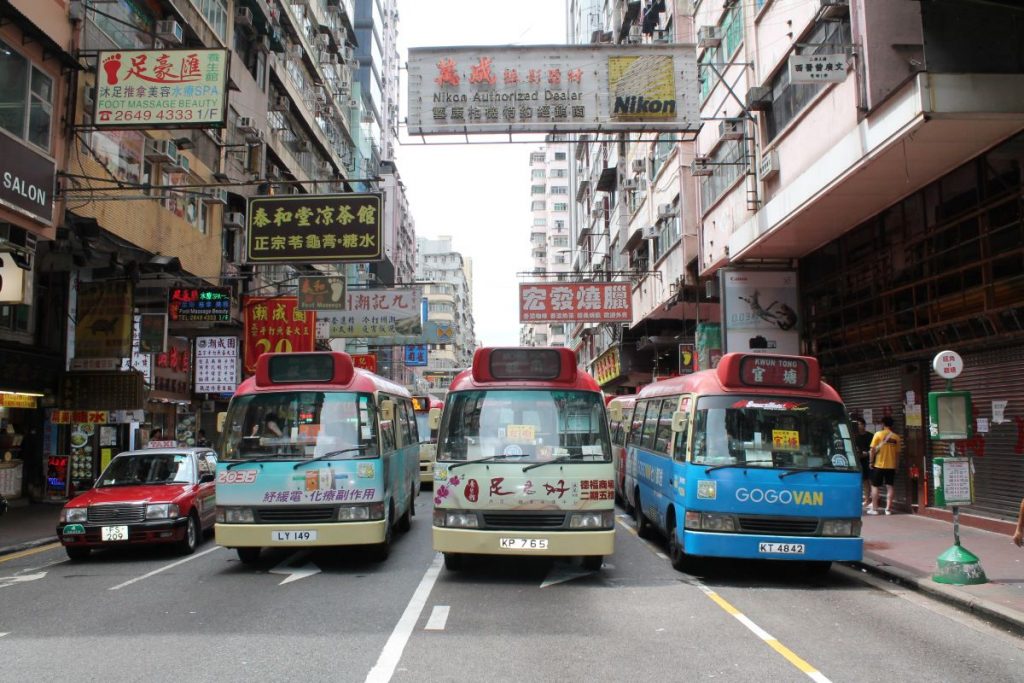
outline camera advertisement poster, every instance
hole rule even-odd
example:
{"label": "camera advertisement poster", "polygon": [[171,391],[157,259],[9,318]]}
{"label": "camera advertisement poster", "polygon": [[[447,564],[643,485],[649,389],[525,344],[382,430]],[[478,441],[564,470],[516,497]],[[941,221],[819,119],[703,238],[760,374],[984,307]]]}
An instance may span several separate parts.
{"label": "camera advertisement poster", "polygon": [[727,270],[722,271],[722,318],[724,330],[725,352],[759,353],[800,355],[797,273],[791,271]]}

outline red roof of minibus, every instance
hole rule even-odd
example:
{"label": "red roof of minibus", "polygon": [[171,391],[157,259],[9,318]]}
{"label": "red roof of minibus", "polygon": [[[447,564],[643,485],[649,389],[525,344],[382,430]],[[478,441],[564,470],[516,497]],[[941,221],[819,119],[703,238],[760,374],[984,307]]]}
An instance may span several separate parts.
{"label": "red roof of minibus", "polygon": [[[350,354],[342,352],[321,352],[333,356],[337,363],[348,364],[352,375],[347,382],[310,382],[289,384],[285,383],[271,383],[265,379],[263,384],[258,384],[256,375],[248,378],[239,385],[234,395],[240,395],[283,391],[345,391],[365,393],[380,391],[399,396],[411,396],[406,388],[388,379],[359,368],[352,367]],[[289,354],[265,353],[258,358],[258,372],[264,372],[271,357]],[[349,372],[344,372],[342,376],[347,376]]]}
{"label": "red roof of minibus", "polygon": [[[600,387],[590,375],[577,367],[572,380],[557,379],[545,380],[500,380],[478,381],[474,376],[472,368],[461,372],[454,377],[449,388],[449,392],[486,388],[490,389],[501,388],[535,388],[539,387],[600,392]],[[475,353],[473,367],[478,367],[478,359],[492,350],[492,348],[478,348]],[[567,358],[570,353],[575,364],[575,354],[563,347],[529,347],[533,348],[555,348]]]}
{"label": "red roof of minibus", "polygon": [[625,395],[615,395],[611,396],[607,404],[609,406],[613,403],[620,404],[626,407],[632,406],[635,402],[638,394],[627,394]]}

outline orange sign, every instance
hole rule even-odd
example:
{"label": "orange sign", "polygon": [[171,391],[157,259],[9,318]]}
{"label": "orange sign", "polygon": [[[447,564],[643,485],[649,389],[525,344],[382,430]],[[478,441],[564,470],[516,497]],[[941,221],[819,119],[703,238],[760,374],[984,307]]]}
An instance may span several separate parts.
{"label": "orange sign", "polygon": [[33,409],[37,407],[37,397],[23,394],[7,393],[0,393],[0,407],[13,408],[24,408]]}
{"label": "orange sign", "polygon": [[244,359],[244,368],[246,373],[251,374],[255,372],[256,360],[264,352],[309,352],[314,350],[316,334],[316,313],[309,311],[298,310],[296,296],[283,297],[243,297],[243,307],[245,328]]}
{"label": "orange sign", "polygon": [[377,355],[374,353],[369,353],[365,354],[352,354],[353,366],[375,373],[377,372]]}

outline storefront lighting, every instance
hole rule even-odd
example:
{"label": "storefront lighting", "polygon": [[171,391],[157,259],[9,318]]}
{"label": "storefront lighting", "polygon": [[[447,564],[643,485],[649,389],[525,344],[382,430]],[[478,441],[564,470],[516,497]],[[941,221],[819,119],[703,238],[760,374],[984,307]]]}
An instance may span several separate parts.
{"label": "storefront lighting", "polygon": [[16,395],[20,396],[41,397],[45,397],[45,394],[41,393],[14,391],[0,390],[0,394]]}

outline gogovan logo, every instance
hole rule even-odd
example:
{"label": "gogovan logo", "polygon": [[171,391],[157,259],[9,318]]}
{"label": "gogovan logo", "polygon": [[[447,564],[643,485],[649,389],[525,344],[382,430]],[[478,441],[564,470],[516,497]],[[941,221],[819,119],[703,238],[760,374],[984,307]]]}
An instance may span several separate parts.
{"label": "gogovan logo", "polygon": [[612,100],[611,119],[616,120],[673,119],[677,117],[677,105],[672,57],[665,55],[651,56],[622,56],[608,57],[609,89]]}

